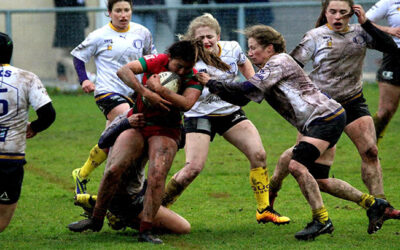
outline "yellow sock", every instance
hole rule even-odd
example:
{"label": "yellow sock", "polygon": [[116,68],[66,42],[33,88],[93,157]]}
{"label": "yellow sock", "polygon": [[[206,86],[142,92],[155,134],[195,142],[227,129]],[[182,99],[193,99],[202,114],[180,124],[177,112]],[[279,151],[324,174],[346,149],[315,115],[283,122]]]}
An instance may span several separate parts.
{"label": "yellow sock", "polygon": [[83,194],[77,194],[74,199],[74,204],[77,205],[88,208],[93,208],[97,199],[97,195]]}
{"label": "yellow sock", "polygon": [[313,219],[317,219],[320,222],[324,224],[325,224],[325,222],[329,219],[327,210],[323,205],[321,208],[314,210],[312,210],[313,218]]}
{"label": "yellow sock", "polygon": [[357,204],[364,208],[364,209],[368,209],[369,208],[375,203],[375,199],[374,196],[364,193],[361,197],[360,201]]}
{"label": "yellow sock", "polygon": [[107,159],[107,155],[103,150],[99,148],[97,144],[91,149],[90,154],[87,160],[80,170],[79,175],[82,178],[86,179],[90,174],[96,168],[103,162]]}
{"label": "yellow sock", "polygon": [[264,210],[265,208],[269,206],[269,182],[267,168],[259,167],[250,170],[250,184],[254,192],[257,203],[257,210],[260,212]]}
{"label": "yellow sock", "polygon": [[162,200],[162,205],[168,208],[176,201],[183,192],[184,191],[186,187],[183,186],[177,182],[176,181],[174,178],[171,178],[169,182],[167,184],[165,190],[164,196]]}

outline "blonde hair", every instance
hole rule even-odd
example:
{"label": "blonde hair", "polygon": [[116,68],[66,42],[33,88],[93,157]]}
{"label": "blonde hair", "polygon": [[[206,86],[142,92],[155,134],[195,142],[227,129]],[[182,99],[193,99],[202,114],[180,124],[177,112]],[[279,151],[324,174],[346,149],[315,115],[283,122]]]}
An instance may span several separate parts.
{"label": "blonde hair", "polygon": [[286,43],[284,37],[277,31],[271,27],[266,25],[254,25],[245,29],[243,33],[244,33],[247,38],[252,38],[256,40],[258,44],[259,44],[264,47],[269,46],[267,45],[272,44],[274,48],[275,52],[279,53],[286,52]]}
{"label": "blonde hair", "polygon": [[186,33],[183,35],[178,35],[179,39],[186,39],[190,40],[195,38],[195,31],[200,27],[206,26],[214,30],[215,30],[216,34],[220,36],[221,30],[221,28],[217,19],[213,17],[210,13],[204,13],[204,14],[193,19],[188,26]]}

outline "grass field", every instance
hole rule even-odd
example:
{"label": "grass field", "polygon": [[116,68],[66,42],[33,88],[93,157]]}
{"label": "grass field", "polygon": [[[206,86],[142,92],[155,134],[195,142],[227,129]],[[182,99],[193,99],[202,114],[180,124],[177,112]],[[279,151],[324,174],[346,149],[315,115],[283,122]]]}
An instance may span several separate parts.
{"label": "grass field", "polygon": [[[383,227],[377,234],[367,235],[368,220],[364,210],[354,204],[323,194],[324,201],[335,227],[333,235],[324,235],[311,242],[299,242],[294,237],[294,233],[302,229],[311,219],[311,212],[293,177],[289,176],[285,181],[275,206],[279,212],[290,217],[293,221],[288,225],[278,227],[272,224],[257,224],[255,217],[255,202],[248,178],[249,163],[240,152],[218,136],[211,145],[209,157],[205,169],[172,208],[187,219],[192,224],[192,233],[183,236],[169,235],[161,235],[165,243],[161,248],[170,249],[328,249],[332,248],[383,249],[400,249],[400,221],[386,221]],[[82,211],[73,205],[73,185],[71,171],[84,163],[91,147],[95,144],[104,127],[105,121],[90,95],[69,95],[53,94],[52,99],[57,112],[57,119],[51,128],[28,141],[27,156],[28,163],[25,167],[25,177],[19,206],[10,225],[0,236],[0,249],[146,249],[160,247],[137,242],[137,232],[130,229],[123,231],[113,231],[106,224],[100,233],[72,233],[65,226],[71,222],[82,219],[79,215]],[[260,131],[267,154],[270,175],[280,154],[295,142],[296,131],[264,102],[260,105],[252,103],[245,108],[246,113]],[[398,168],[400,160],[399,136],[400,118],[397,114],[391,123],[386,135],[380,146],[380,155],[384,176],[385,190],[388,198],[395,207],[400,207],[400,198],[397,193],[400,188],[400,172]],[[355,148],[347,137],[343,136],[338,145],[336,160],[332,168],[331,174],[350,183],[362,191],[367,191],[360,178],[360,160]],[[375,112],[377,106],[378,90],[376,84],[365,85],[365,93],[371,112]],[[101,166],[92,176],[88,187],[89,191],[96,191],[104,166]],[[170,172],[170,176],[184,165],[184,151],[179,151]]]}

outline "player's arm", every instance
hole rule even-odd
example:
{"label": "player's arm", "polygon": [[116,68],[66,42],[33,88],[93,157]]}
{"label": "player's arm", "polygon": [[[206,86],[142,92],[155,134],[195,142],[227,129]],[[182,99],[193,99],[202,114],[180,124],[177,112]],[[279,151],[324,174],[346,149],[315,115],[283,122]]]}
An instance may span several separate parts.
{"label": "player's arm", "polygon": [[191,109],[191,108],[195,103],[198,99],[202,92],[198,89],[189,87],[185,89],[182,95],[176,93],[165,87],[160,84],[160,76],[157,74],[153,74],[147,81],[148,87],[157,93],[162,97],[170,102],[174,106],[183,111],[187,111]]}
{"label": "player's arm", "polygon": [[358,19],[358,21],[361,25],[364,30],[373,38],[376,44],[375,45],[375,49],[381,51],[381,52],[392,53],[392,52],[397,50],[397,46],[395,42],[393,41],[392,37],[387,34],[381,30],[374,26],[370,20],[368,20],[363,9],[360,5],[354,5],[353,8],[354,12]]}
{"label": "player's arm", "polygon": [[246,79],[250,79],[255,73],[254,69],[249,59],[247,57],[246,60],[244,64],[238,65],[239,70]]}
{"label": "player's arm", "polygon": [[81,60],[76,57],[73,57],[73,60],[74,66],[78,76],[81,87],[82,85],[82,89],[85,93],[89,93],[94,91],[95,89],[95,84],[91,81],[89,79],[87,75],[84,61]]}
{"label": "player's arm", "polygon": [[197,73],[197,78],[201,83],[208,87],[210,92],[219,96],[223,100],[239,106],[245,106],[250,100],[246,95],[248,90],[251,88],[257,88],[248,81],[242,82],[230,82],[232,83],[219,82],[216,80],[211,80],[208,74],[204,73]]}
{"label": "player's arm", "polygon": [[144,116],[142,113],[135,114],[131,113],[132,109],[131,109],[127,116],[123,115],[113,120],[113,122],[105,129],[100,138],[98,142],[98,144],[99,148],[104,149],[113,146],[118,136],[124,131],[130,128],[137,128],[142,127],[145,125],[145,121]]}
{"label": "player's arm", "polygon": [[46,129],[54,122],[56,117],[56,113],[53,107],[51,101],[43,106],[38,109],[37,109],[36,113],[38,118],[30,123],[28,123],[27,127],[26,138],[30,138],[34,137],[37,133],[42,131]]}
{"label": "player's arm", "polygon": [[170,105],[170,102],[162,98],[157,94],[142,85],[136,77],[135,75],[138,74],[144,73],[143,65],[137,60],[129,63],[120,68],[117,72],[118,77],[128,86],[133,89],[137,93],[146,98],[152,106],[158,106],[163,109],[169,111],[169,108],[165,105]]}

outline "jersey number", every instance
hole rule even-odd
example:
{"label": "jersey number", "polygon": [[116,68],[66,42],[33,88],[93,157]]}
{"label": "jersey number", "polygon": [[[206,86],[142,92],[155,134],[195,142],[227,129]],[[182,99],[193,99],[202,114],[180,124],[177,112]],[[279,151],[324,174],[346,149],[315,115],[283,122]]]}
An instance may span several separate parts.
{"label": "jersey number", "polygon": [[[2,107],[0,110],[1,114],[0,112],[0,116],[3,116],[7,114],[8,112],[8,101],[3,99],[0,99],[0,104]],[[0,93],[7,92],[7,89],[0,89]]]}

